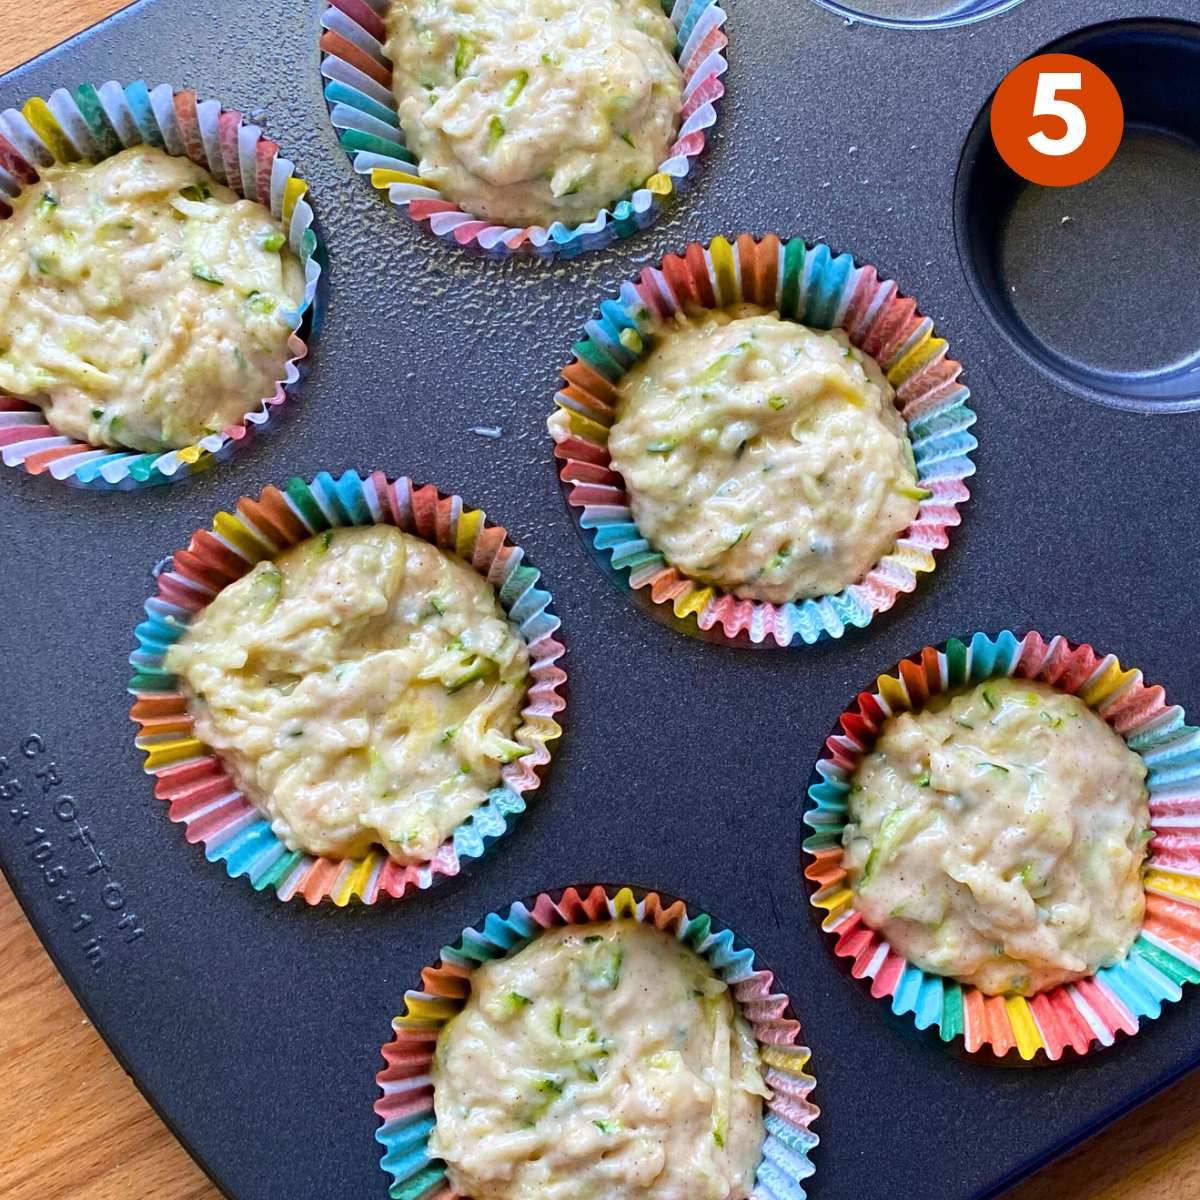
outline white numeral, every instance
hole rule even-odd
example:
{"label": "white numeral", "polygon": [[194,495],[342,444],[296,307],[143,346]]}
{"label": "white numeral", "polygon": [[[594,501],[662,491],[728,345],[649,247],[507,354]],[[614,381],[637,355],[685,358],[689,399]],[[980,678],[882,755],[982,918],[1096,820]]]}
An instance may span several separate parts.
{"label": "white numeral", "polygon": [[1084,143],[1087,133],[1087,124],[1084,112],[1075,104],[1058,96],[1059,91],[1081,91],[1083,77],[1077,72],[1044,72],[1039,74],[1032,116],[1056,116],[1064,121],[1066,128],[1061,136],[1053,138],[1040,130],[1028,136],[1027,140],[1034,150],[1046,156],[1059,157],[1071,154]]}

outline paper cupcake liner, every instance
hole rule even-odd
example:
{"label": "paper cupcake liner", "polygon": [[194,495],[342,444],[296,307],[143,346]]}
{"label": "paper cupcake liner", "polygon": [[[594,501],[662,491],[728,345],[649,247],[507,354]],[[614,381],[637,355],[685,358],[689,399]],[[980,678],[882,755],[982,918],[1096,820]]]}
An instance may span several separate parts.
{"label": "paper cupcake liner", "polygon": [[[1145,685],[1140,670],[1123,668],[1115,656],[1033,632],[1019,638],[1006,631],[993,638],[978,632],[967,641],[950,640],[941,651],[930,646],[899,664],[896,674],[878,676],[875,692],[863,692],[843,714],[815,770],[822,778],[809,789],[811,804],[803,819],[814,832],[803,843],[810,860],[804,875],[817,886],[810,903],[826,912],[822,927],[835,938],[835,954],[853,960],[852,975],[871,980],[871,996],[889,1001],[895,1015],[911,1015],[918,1029],[936,1027],[943,1042],[962,1040],[967,1052],[986,1051],[1000,1058],[1013,1049],[1026,1061],[1041,1052],[1055,1062],[1068,1046],[1079,1055],[1113,1044],[1118,1032],[1135,1035],[1142,1020],[1158,1017],[1163,1003],[1180,1000],[1182,984],[1200,982],[1200,731],[1186,724],[1183,709],[1167,702],[1162,687]],[[840,840],[847,818],[849,781],[889,715],[920,707],[932,695],[1006,675],[1043,682],[1082,699],[1145,760],[1153,837],[1145,870],[1146,914],[1142,932],[1125,958],[1090,977],[1032,997],[993,996],[915,967],[864,921],[854,907]]]}
{"label": "paper cupcake liner", "polygon": [[808,1099],[816,1081],[805,1070],[812,1053],[799,1042],[800,1024],[788,1015],[789,997],[775,991],[772,972],[756,968],[752,950],[737,946],[729,929],[714,929],[713,919],[705,913],[690,915],[684,903],[646,891],[639,900],[631,887],[611,888],[596,885],[583,892],[567,887],[557,899],[543,892],[528,906],[520,901],[464,930],[457,944],[442,948],[439,964],[423,969],[420,988],[406,992],[404,1013],[393,1020],[394,1039],[381,1048],[387,1065],[376,1077],[383,1095],[373,1107],[383,1123],[374,1136],[384,1149],[380,1166],[393,1179],[388,1194],[395,1200],[459,1200],[447,1182],[444,1164],[430,1155],[429,1140],[436,1123],[431,1073],[436,1041],[442,1026],[461,1009],[470,992],[470,974],[478,965],[516,953],[542,931],[558,926],[630,918],[670,934],[702,956],[727,984],[756,1037],[771,1094],[763,1117],[767,1134],[751,1200],[805,1200],[804,1181],[815,1171],[808,1155],[820,1140],[810,1129],[820,1110]]}
{"label": "paper cupcake liner", "polygon": [[685,186],[706,143],[706,131],[717,122],[716,104],[724,94],[726,12],[713,0],[661,0],[677,31],[676,56],[685,78],[680,130],[667,158],[641,188],[584,224],[518,227],[496,225],[468,214],[443,197],[436,186],[420,175],[416,157],[405,145],[392,88],[392,65],[385,51],[386,32],[383,18],[389,0],[328,0],[321,19],[321,72],[326,82],[324,90],[332,124],[357,173],[365,176],[397,206],[448,244],[471,248],[495,259],[519,252],[547,258],[572,256],[605,247],[654,223],[667,200]]}
{"label": "paper cupcake liner", "polygon": [[[147,620],[136,628],[137,647],[129,659],[134,671],[128,689],[136,698],[129,715],[142,729],[135,742],[145,754],[144,770],[156,778],[155,795],[169,804],[168,818],[184,825],[188,842],[202,842],[209,861],[223,861],[230,876],[245,876],[258,891],[271,887],[282,901],[300,897],[314,905],[327,898],[340,907],[355,899],[370,905],[384,894],[397,898],[459,872],[466,861],[477,858],[516,822],[551,756],[549,743],[562,734],[555,717],[566,705],[560,690],[567,676],[557,663],[565,649],[555,636],[561,622],[550,610],[551,594],[537,586],[540,572],[524,562],[524,551],[509,541],[505,530],[459,499],[401,477],[393,482],[377,471],[364,478],[350,470],[337,479],[323,471],[309,483],[294,477],[282,491],[269,485],[256,499],[241,498],[234,513],[217,513],[210,530],[199,529],[158,578],[157,592],[144,603]],[[163,667],[164,654],[218,592],[260,562],[327,528],[389,523],[458,555],[494,585],[500,602],[528,648],[531,664],[521,726],[513,737],[533,752],[502,768],[501,781],[484,803],[447,837],[430,862],[402,866],[378,847],[358,860],[317,857],[287,848],[260,811],[242,795],[215,753],[199,741],[176,677]]]}
{"label": "paper cupcake liner", "polygon": [[[606,300],[573,349],[576,357],[562,372],[565,385],[554,400],[570,419],[569,430],[554,430],[560,478],[580,528],[631,589],[646,589],[655,604],[669,605],[676,618],[733,645],[759,645],[771,638],[781,648],[841,635],[847,627],[863,627],[935,567],[934,553],[948,545],[948,530],[961,522],[958,507],[970,497],[965,481],[974,471],[971,455],[978,443],[968,431],[975,421],[967,388],[958,381],[962,365],[947,356],[947,344],[893,281],[881,280],[872,266],[857,266],[849,254],[834,255],[826,245],[741,234],[733,244],[719,236],[706,247],[695,243],[623,285],[618,298]],[[842,328],[854,345],[876,360],[896,392],[896,404],[907,425],[921,486],[931,493],[895,546],[863,579],[832,595],[779,605],[743,599],[691,579],[670,565],[635,525],[622,477],[612,468],[607,445],[621,377],[648,351],[658,322],[677,313],[727,307],[747,301],[817,329]]]}
{"label": "paper cupcake liner", "polygon": [[300,377],[299,363],[308,352],[300,333],[316,293],[320,268],[314,253],[318,246],[305,182],[294,174],[294,164],[279,156],[279,147],[237,111],[223,109],[216,100],[198,101],[195,92],[163,84],[150,89],[141,80],[124,86],[113,80],[97,86],[87,82],[71,92],[59,88],[46,100],[34,96],[20,109],[0,111],[0,221],[12,216],[11,201],[39,178],[38,170],[54,163],[103,160],[127,148],[144,143],[191,160],[245,198],[263,203],[284,226],[290,247],[304,265],[306,285],[288,342],[291,357],[273,392],[241,420],[184,448],[152,453],[97,446],[62,435],[48,424],[39,407],[0,392],[0,456],[5,464],[88,488],[127,489],[170,482],[207,468],[246,440],[252,428],[262,426]]}

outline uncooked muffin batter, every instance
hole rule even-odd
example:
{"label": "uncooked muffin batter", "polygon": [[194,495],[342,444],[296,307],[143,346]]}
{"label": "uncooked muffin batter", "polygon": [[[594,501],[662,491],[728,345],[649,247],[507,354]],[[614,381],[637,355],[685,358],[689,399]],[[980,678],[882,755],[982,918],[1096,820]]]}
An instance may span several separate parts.
{"label": "uncooked muffin batter", "polygon": [[244,794],[271,819],[273,831],[291,848],[332,856],[359,856],[378,842],[400,863],[428,861],[448,834],[481,804],[500,779],[501,766],[530,752],[516,740],[529,663],[526,647],[507,620],[491,585],[468,565],[430,544],[389,525],[334,530],[308,539],[223,589],[168,652],[165,666],[179,677],[200,739],[217,753]]}
{"label": "uncooked muffin batter", "polygon": [[594,925],[569,926],[545,932],[517,954],[482,966],[471,975],[471,997],[439,1036],[433,1075],[436,1122],[429,1149],[447,1162],[452,1188],[474,1200],[742,1200],[751,1193],[763,1141],[762,1098],[768,1095],[760,1070],[757,1043],[726,986],[701,958],[674,938],[629,919]]}
{"label": "uncooked muffin batter", "polygon": [[642,184],[667,159],[679,127],[683,78],[674,55],[675,31],[658,0],[393,0],[387,12],[388,53],[394,66],[393,86],[408,147],[419,157],[421,174],[468,213],[505,226],[584,223]]}
{"label": "uncooked muffin batter", "polygon": [[0,222],[0,390],[40,405],[56,431],[92,444],[155,451],[187,446],[240,420],[274,392],[289,356],[288,342],[304,292],[304,274],[278,223],[264,206],[240,198],[191,161],[142,144],[97,163],[54,164],[14,202],[13,216]]}
{"label": "uncooked muffin batter", "polygon": [[1086,976],[1124,956],[1140,931],[1144,910],[1141,868],[1151,834],[1143,760],[1080,699],[1036,682],[993,679],[951,699],[936,698],[923,710],[893,717],[853,777],[843,843],[856,908],[895,948],[920,967],[974,984],[985,992],[1031,994]]}
{"label": "uncooked muffin batter", "polygon": [[897,536],[913,522],[922,496],[904,423],[893,405],[893,391],[874,361],[850,345],[844,330],[816,331],[748,304],[666,324],[651,352],[624,376],[608,444],[613,466],[624,478],[637,528],[683,574],[747,598],[777,603],[833,593],[860,579],[895,547]]}

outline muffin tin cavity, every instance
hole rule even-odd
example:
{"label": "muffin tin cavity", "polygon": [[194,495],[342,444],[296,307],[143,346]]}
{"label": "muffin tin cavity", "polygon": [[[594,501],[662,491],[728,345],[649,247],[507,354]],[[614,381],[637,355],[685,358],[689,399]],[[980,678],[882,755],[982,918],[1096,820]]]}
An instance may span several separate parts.
{"label": "muffin tin cavity", "polygon": [[815,0],[818,4],[842,16],[849,22],[861,22],[896,29],[940,29],[973,23],[1008,11],[1016,7],[1023,0],[976,0],[964,3],[960,0],[864,0],[851,6],[839,3],[834,0]]}
{"label": "muffin tin cavity", "polygon": [[1001,161],[989,134],[990,104],[979,114],[962,154],[956,183],[955,216],[960,257],[978,301],[1003,335],[1055,383],[1100,403],[1133,410],[1166,412],[1200,408],[1200,260],[1194,251],[1200,236],[1200,109],[1187,101],[1200,74],[1200,26],[1175,21],[1139,20],[1108,23],[1080,31],[1046,47],[1046,52],[1074,54],[1096,64],[1113,80],[1124,105],[1125,133],[1115,157],[1099,175],[1074,187],[1046,188],[1024,182]]}

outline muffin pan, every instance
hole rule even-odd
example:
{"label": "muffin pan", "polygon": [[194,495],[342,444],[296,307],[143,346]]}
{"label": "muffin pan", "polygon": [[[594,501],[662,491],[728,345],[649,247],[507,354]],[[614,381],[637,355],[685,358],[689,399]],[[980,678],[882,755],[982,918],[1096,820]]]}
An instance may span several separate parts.
{"label": "muffin pan", "polygon": [[[1191,218],[1185,206],[1157,209],[1146,178],[1191,181],[1171,164],[1196,152],[1195,133],[1150,106],[1174,47],[1194,44],[1196,0],[1153,0],[1154,22],[1126,23],[1087,50],[1081,29],[1127,18],[1127,3],[1027,2],[975,25],[902,33],[791,0],[729,0],[729,92],[694,184],[646,231],[570,263],[481,262],[421,231],[355,175],[327,115],[319,63],[321,4],[239,6],[224,0],[145,0],[0,81],[0,109],[89,80],[167,80],[218,97],[270,131],[318,197],[316,229],[328,251],[328,306],[305,386],[243,453],[175,487],[125,493],[82,493],[13,471],[0,480],[6,626],[0,860],[34,925],[93,1020],[159,1111],[230,1197],[384,1197],[373,1110],[381,1041],[422,968],[482,914],[564,884],[621,881],[675,895],[733,929],[792,1001],[816,1066],[813,1198],[990,1197],[1200,1062],[1193,996],[1098,1055],[1018,1070],[966,1060],[874,1001],[820,934],[801,873],[804,792],[829,730],[855,690],[918,648],[969,630],[1049,629],[1119,654],[1192,713],[1200,704],[1194,585],[1200,568],[1200,500],[1193,484],[1200,429],[1191,413],[1146,416],[1088,399],[1135,396],[1135,385],[1186,364],[1196,325],[1188,257],[1170,249]],[[571,694],[553,764],[520,824],[484,859],[430,891],[368,908],[284,904],[207,864],[163,815],[131,742],[125,691],[129,637],[160,560],[210,517],[271,482],[349,469],[427,480],[485,507],[542,570],[562,621]],[[578,332],[622,283],[689,243],[747,232],[801,237],[853,255],[916,296],[961,363],[979,421],[973,496],[934,576],[866,628],[800,650],[751,653],[686,637],[647,618],[604,582],[569,526],[544,421]],[[1137,157],[1113,178],[1140,203],[1111,230],[1116,259],[1078,249],[1113,199],[1080,191],[1072,222],[1045,227],[1016,200],[1004,222],[970,221],[991,190],[975,123],[1005,71],[1049,43],[1105,54],[1132,117],[1171,135],[1131,133]],[[1023,294],[1045,260],[1063,265],[1055,308]],[[1108,296],[1128,317],[1103,303],[1075,324],[1071,307]],[[1023,199],[1076,204],[1073,192]]]}

